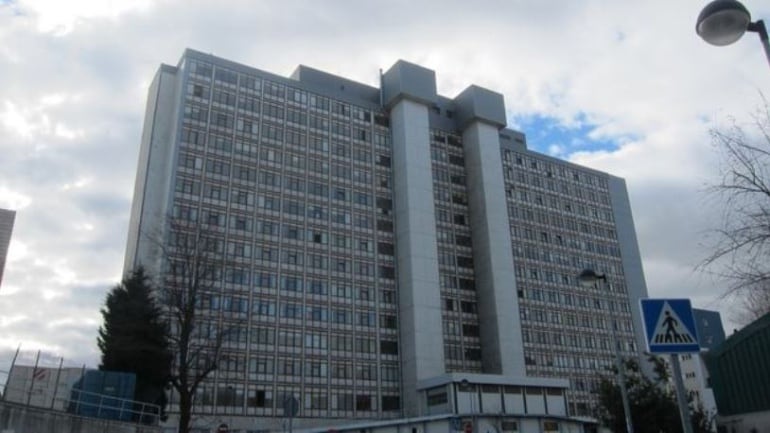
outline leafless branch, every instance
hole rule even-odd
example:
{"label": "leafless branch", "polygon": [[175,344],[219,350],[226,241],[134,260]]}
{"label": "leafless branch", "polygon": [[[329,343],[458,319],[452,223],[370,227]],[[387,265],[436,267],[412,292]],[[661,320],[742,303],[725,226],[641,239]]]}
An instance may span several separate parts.
{"label": "leafless branch", "polygon": [[756,112],[751,123],[746,128],[734,120],[730,128],[711,130],[712,143],[721,154],[721,180],[707,189],[710,195],[718,200],[722,207],[722,220],[720,226],[709,233],[711,239],[710,252],[699,266],[726,282],[728,286],[723,296],[736,296],[744,300],[748,311],[770,311],[770,296],[766,295],[770,286],[770,219],[770,111],[766,100],[763,106]]}

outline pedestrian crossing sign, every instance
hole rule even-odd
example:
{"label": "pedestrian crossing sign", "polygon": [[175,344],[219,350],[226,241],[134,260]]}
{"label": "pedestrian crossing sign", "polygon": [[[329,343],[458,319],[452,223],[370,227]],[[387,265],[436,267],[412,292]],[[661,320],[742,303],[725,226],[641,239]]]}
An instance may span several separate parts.
{"label": "pedestrian crossing sign", "polygon": [[641,306],[646,338],[648,345],[649,353],[688,353],[700,351],[690,299],[641,299]]}

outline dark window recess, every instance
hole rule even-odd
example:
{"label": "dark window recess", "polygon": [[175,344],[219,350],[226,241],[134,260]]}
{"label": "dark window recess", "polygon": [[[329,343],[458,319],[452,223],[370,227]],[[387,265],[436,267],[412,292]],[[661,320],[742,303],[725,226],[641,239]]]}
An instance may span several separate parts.
{"label": "dark window recess", "polygon": [[395,272],[394,267],[390,266],[380,266],[379,271],[379,277],[382,278],[394,279],[395,277]]}
{"label": "dark window recess", "polygon": [[481,360],[481,350],[479,349],[474,349],[468,348],[470,349],[465,349],[465,359],[471,361],[477,361]]}
{"label": "dark window recess", "polygon": [[447,118],[451,118],[450,119],[454,117],[454,112],[450,110],[446,110],[445,113]]}
{"label": "dark window recess", "polygon": [[390,329],[397,329],[397,323],[396,318],[395,316],[387,315],[384,315],[380,316],[380,324],[381,328]]}
{"label": "dark window recess", "polygon": [[[454,214],[454,218],[453,219],[455,224],[462,225],[466,225],[466,220],[465,215],[461,214]],[[459,237],[457,240],[458,244],[459,242]]]}
{"label": "dark window recess", "polygon": [[461,256],[457,256],[457,266],[467,268],[473,268],[473,259],[470,257]]}
{"label": "dark window recess", "polygon": [[462,327],[462,331],[464,336],[468,336],[477,337],[479,336],[479,327],[475,325],[463,324]]}
{"label": "dark window recess", "polygon": [[368,411],[372,409],[371,404],[371,396],[369,395],[357,395],[356,398],[356,410],[361,411]]}
{"label": "dark window recess", "polygon": [[456,244],[460,246],[471,247],[472,245],[471,236],[457,235],[455,236]]}
{"label": "dark window recess", "polygon": [[449,154],[449,163],[454,165],[463,166],[464,166],[464,158],[460,156],[451,154]]}
{"label": "dark window recess", "polygon": [[448,136],[447,139],[447,143],[450,145],[458,147],[463,147],[459,138],[455,136]]}
{"label": "dark window recess", "polygon": [[381,115],[375,115],[375,124],[386,127],[389,127],[389,119],[387,116]]}
{"label": "dark window recess", "polygon": [[378,155],[377,157],[376,164],[381,166],[390,167],[391,163],[391,158],[387,156],[382,155]]}
{"label": "dark window recess", "polygon": [[475,291],[475,284],[474,280],[463,278],[458,278],[458,285],[461,290],[468,290]]}
{"label": "dark window recess", "polygon": [[394,246],[393,244],[380,242],[379,244],[378,242],[378,253],[381,254],[390,255],[394,255]]}
{"label": "dark window recess", "polygon": [[382,354],[397,355],[398,353],[398,343],[395,341],[381,341],[380,344],[380,351]]}
{"label": "dark window recess", "polygon": [[461,305],[461,311],[464,313],[476,313],[477,311],[477,306],[475,302],[466,301],[462,301],[460,305]]}
{"label": "dark window recess", "polygon": [[438,134],[434,134],[433,136],[433,140],[439,142],[444,143],[446,142],[446,138],[443,136]]}
{"label": "dark window recess", "polygon": [[247,401],[248,406],[253,407],[266,407],[266,395],[265,391],[261,390],[257,390],[255,394],[249,397]]}
{"label": "dark window recess", "polygon": [[450,180],[452,184],[461,185],[465,185],[465,176],[459,175],[450,175]]}
{"label": "dark window recess", "polygon": [[388,232],[392,232],[393,230],[393,224],[391,221],[379,220],[377,222],[377,230],[382,231]]}
{"label": "dark window recess", "polygon": [[378,197],[377,197],[376,201],[376,205],[381,214],[390,215],[392,210],[392,200],[386,198]]}
{"label": "dark window recess", "polygon": [[381,406],[382,410],[387,411],[394,411],[400,409],[400,398],[397,396],[382,396],[381,401]]}

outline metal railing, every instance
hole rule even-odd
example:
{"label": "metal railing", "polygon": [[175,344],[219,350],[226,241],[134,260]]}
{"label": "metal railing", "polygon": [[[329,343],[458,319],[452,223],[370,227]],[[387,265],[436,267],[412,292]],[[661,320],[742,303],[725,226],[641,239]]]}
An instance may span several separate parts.
{"label": "metal railing", "polygon": [[64,412],[85,417],[146,424],[147,425],[158,425],[160,421],[161,407],[157,405],[111,395],[86,391],[75,388],[59,390],[58,395],[51,393],[46,393],[47,389],[32,388],[28,386],[17,387],[6,385],[3,395],[3,401],[29,407],[35,407],[60,412]]}

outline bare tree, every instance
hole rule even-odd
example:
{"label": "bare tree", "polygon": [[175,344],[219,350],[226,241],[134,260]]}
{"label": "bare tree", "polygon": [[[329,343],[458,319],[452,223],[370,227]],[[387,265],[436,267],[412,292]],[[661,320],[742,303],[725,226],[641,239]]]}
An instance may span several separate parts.
{"label": "bare tree", "polygon": [[151,240],[158,248],[162,256],[163,266],[163,283],[159,291],[159,303],[166,311],[169,317],[171,350],[175,356],[170,383],[178,395],[179,417],[178,433],[189,433],[196,390],[216,370],[222,354],[222,348],[227,332],[220,324],[220,315],[207,313],[199,307],[220,291],[219,278],[225,266],[224,253],[221,238],[217,233],[204,230],[198,222],[190,222],[169,218],[165,240],[159,237]]}
{"label": "bare tree", "polygon": [[740,302],[740,310],[732,317],[735,322],[745,326],[760,317],[770,312],[770,290],[762,288],[758,290],[744,292]]}
{"label": "bare tree", "polygon": [[753,116],[753,121],[746,128],[734,120],[728,129],[712,129],[711,134],[713,144],[721,154],[721,181],[709,188],[709,193],[718,200],[723,212],[720,227],[712,231],[712,240],[709,254],[700,266],[707,269],[728,283],[724,295],[738,297],[748,307],[743,315],[748,322],[770,311],[770,114],[767,101]]}

